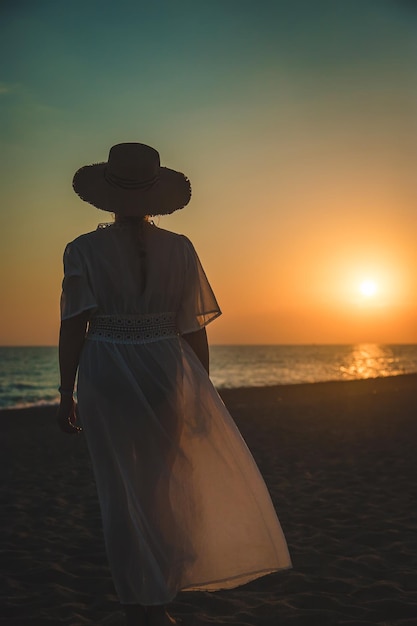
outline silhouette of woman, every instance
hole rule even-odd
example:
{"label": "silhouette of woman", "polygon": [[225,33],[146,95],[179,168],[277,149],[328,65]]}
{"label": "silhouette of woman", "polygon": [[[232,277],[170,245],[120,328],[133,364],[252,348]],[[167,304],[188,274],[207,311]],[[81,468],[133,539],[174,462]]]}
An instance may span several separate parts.
{"label": "silhouette of woman", "polygon": [[112,146],[107,162],[85,166],[76,172],[72,185],[80,197],[98,208],[115,213],[115,222],[74,239],[65,249],[59,351],[61,379],[58,424],[69,435],[79,432],[73,389],[78,369],[77,393],[78,413],[91,455],[100,504],[106,549],[114,583],[129,625],[166,626],[177,623],[165,609],[179,591],[230,589],[268,573],[291,566],[285,539],[262,477],[244,441],[208,377],[209,359],[205,326],[220,315],[220,309],[193,246],[186,237],[156,227],[148,217],[170,213],[185,206],[191,198],[190,182],[182,173],[160,166],[158,151],[136,142]]}

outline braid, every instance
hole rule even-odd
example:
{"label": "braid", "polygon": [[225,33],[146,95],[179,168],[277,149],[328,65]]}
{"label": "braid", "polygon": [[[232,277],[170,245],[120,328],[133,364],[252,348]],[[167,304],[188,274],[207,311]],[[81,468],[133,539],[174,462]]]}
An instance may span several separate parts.
{"label": "braid", "polygon": [[141,278],[142,294],[146,287],[147,271],[147,259],[145,238],[144,229],[144,225],[147,220],[147,217],[129,216],[123,216],[115,213],[115,224],[128,225],[134,247],[137,253],[137,258],[139,262],[139,270],[141,274]]}

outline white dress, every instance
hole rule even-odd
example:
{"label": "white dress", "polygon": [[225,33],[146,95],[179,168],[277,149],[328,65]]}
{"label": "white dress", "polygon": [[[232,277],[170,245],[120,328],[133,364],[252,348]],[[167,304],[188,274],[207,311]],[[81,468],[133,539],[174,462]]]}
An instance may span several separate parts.
{"label": "white dress", "polygon": [[291,567],[287,545],[265,484],[253,459],[237,428],[196,355],[181,335],[196,331],[220,315],[220,310],[192,244],[186,237],[146,224],[144,230],[146,253],[146,284],[143,290],[140,265],[143,261],[128,227],[109,226],[78,237],[65,250],[61,315],[64,320],[88,309],[93,316],[128,316],[146,320],[157,315],[174,314],[177,333],[166,336],[148,335],[144,340],[120,342],[115,334],[87,337],[80,358],[77,391],[80,417],[91,455],[101,509],[106,549],[117,593],[122,603],[150,605],[169,603],[180,590],[215,590],[232,588],[274,571]]}

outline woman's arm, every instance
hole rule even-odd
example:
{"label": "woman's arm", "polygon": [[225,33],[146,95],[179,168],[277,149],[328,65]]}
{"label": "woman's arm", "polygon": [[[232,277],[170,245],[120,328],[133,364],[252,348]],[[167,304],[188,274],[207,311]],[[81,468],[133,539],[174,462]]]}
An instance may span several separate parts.
{"label": "woman's arm", "polygon": [[74,387],[81,351],[84,343],[87,324],[90,311],[85,311],[80,314],[67,319],[61,322],[59,341],[59,358],[60,376],[61,380],[60,384],[61,398],[57,418],[60,428],[65,432],[69,434],[75,433],[79,430],[75,424],[76,420],[75,405],[72,394]]}
{"label": "woman's arm", "polygon": [[205,327],[204,327],[198,331],[191,333],[184,334],[183,337],[191,347],[201,362],[208,374],[209,372],[209,351],[208,346],[207,335]]}

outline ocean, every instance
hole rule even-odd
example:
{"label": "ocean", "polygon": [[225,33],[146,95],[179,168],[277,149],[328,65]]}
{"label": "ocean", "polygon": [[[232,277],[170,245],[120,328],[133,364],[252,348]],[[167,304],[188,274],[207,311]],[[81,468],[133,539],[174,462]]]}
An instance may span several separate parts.
{"label": "ocean", "polygon": [[[216,345],[210,346],[211,378],[217,388],[233,388],[245,386],[269,386],[279,384],[311,383],[334,380],[349,380],[417,373],[417,345],[391,345],[362,344],[358,345]],[[58,399],[57,387],[59,382],[58,365],[58,351],[56,347],[0,347],[0,409],[22,407],[55,403]]]}

